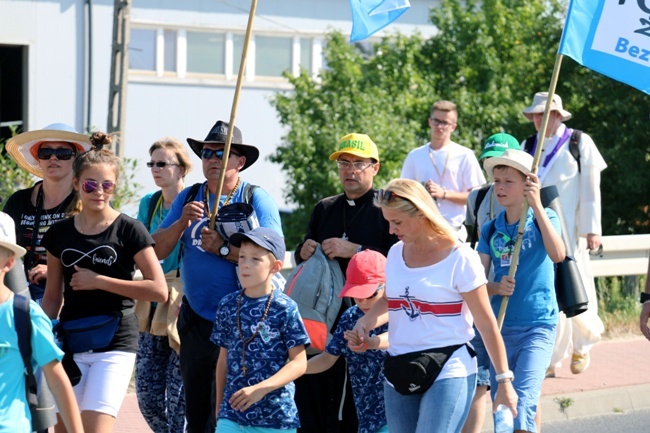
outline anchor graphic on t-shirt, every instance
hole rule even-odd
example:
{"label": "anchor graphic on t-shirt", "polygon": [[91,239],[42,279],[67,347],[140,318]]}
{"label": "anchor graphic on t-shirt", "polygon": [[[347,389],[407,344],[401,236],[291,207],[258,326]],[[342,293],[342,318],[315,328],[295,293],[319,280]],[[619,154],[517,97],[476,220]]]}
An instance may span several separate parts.
{"label": "anchor graphic on t-shirt", "polygon": [[403,305],[401,306],[402,310],[406,313],[410,320],[413,321],[420,316],[420,310],[414,304],[411,299],[409,295],[409,285],[405,289],[405,294],[399,297],[406,299],[407,302],[410,308],[408,308]]}

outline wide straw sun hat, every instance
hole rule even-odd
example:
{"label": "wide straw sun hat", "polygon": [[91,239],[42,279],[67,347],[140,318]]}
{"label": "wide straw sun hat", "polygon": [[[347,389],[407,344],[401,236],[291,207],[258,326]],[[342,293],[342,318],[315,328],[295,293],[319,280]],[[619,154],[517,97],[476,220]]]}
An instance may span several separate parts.
{"label": "wide straw sun hat", "polygon": [[67,142],[73,145],[78,154],[90,150],[92,146],[88,135],[78,133],[73,127],[62,123],[56,123],[47,126],[40,130],[36,130],[22,133],[9,139],[6,146],[6,150],[14,159],[19,166],[37,177],[42,178],[43,174],[38,165],[38,160],[37,156],[40,145],[45,142]]}

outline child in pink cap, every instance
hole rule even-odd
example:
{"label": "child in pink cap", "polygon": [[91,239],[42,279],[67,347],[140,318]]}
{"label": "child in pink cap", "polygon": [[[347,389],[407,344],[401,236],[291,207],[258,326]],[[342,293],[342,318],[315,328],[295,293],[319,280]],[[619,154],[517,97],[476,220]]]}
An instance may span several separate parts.
{"label": "child in pink cap", "polygon": [[370,331],[369,336],[361,346],[355,346],[347,341],[348,337],[356,342],[356,334],[349,335],[358,319],[371,309],[378,299],[383,296],[386,278],[384,270],[386,259],[382,254],[372,250],[364,250],[351,257],[346,273],[346,282],[339,296],[353,298],[356,304],[344,312],[332,337],[323,353],[309,359],[306,374],[320,373],[332,367],[340,356],[345,356],[347,363],[359,424],[358,433],[388,433],[384,404],[383,387],[385,379],[383,372],[383,364],[386,354],[385,350],[388,346],[387,332],[388,324],[383,325]]}

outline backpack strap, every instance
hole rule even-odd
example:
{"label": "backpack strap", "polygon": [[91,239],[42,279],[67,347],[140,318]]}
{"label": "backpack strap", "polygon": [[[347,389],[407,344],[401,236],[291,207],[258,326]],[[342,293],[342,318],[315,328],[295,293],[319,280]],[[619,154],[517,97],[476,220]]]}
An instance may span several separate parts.
{"label": "backpack strap", "polygon": [[473,216],[474,214],[474,223],[471,235],[471,248],[474,249],[476,244],[478,240],[478,216],[479,208],[483,201],[491,185],[490,182],[479,189],[477,195],[475,202]]}
{"label": "backpack strap", "polygon": [[485,224],[488,225],[488,236],[487,234],[488,243],[489,243],[496,230],[495,223],[496,223],[496,219],[492,219]]}
{"label": "backpack strap", "polygon": [[153,222],[153,218],[158,202],[162,195],[162,190],[158,190],[152,195],[150,200],[148,209],[148,213],[145,225],[148,231],[150,230]]}
{"label": "backpack strap", "polygon": [[255,189],[259,188],[259,186],[251,184],[246,184],[244,188],[243,196],[244,198],[244,203],[250,204],[254,193]]}
{"label": "backpack strap", "polygon": [[530,154],[532,154],[532,149],[538,135],[534,134],[529,136],[525,139],[524,144],[522,150]]}
{"label": "backpack strap", "polygon": [[[191,186],[189,191],[185,198],[183,205],[184,206],[192,201],[194,201],[203,183],[196,183]],[[182,259],[184,251],[183,243],[181,241],[179,252],[179,261]],[[177,278],[180,278],[180,262],[177,271]]]}
{"label": "backpack strap", "polygon": [[580,154],[579,143],[581,139],[582,131],[580,130],[574,129],[572,132],[569,143],[569,151],[576,161],[578,166],[578,172],[581,173],[581,167]]}
{"label": "backpack strap", "polygon": [[18,344],[22,359],[25,367],[24,371],[26,383],[26,395],[29,406],[35,407],[38,405],[37,394],[37,383],[35,378],[31,361],[32,355],[31,337],[32,329],[29,300],[25,297],[20,295],[15,295],[13,308],[14,312],[14,321],[18,338]]}

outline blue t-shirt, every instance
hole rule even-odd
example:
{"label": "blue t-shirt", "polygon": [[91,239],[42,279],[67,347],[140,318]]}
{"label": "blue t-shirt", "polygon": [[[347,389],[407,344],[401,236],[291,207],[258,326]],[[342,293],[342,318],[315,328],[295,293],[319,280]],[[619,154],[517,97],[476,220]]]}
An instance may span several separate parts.
{"label": "blue t-shirt", "polygon": [[[546,324],[556,324],[558,320],[558,308],[554,285],[555,276],[553,263],[546,252],[540,230],[534,223],[533,210],[529,209],[525,226],[517,270],[515,276],[515,290],[509,300],[503,326],[524,326]],[[486,223],[481,230],[481,236],[477,250],[481,253],[490,255],[494,269],[495,276],[494,281],[499,283],[504,275],[508,275],[511,259],[517,236],[518,222],[510,225],[506,224],[504,211],[495,218],[494,222]],[[557,214],[551,209],[546,208],[546,212],[552,225],[559,234],[561,230]],[[499,312],[502,296],[491,296],[491,303],[496,316]],[[489,227],[494,224],[494,231],[488,243]]]}
{"label": "blue t-shirt", "polygon": [[[254,385],[276,374],[287,362],[289,349],[302,345],[309,345],[309,339],[298,311],[297,304],[282,292],[275,289],[266,319],[259,325],[265,311],[269,295],[254,299],[242,294],[240,309],[238,305],[240,291],[231,293],[223,297],[219,306],[210,341],[227,350],[227,376],[223,402],[220,407],[218,418],[228,419],[240,425],[284,429],[294,429],[300,426],[296,406],[294,400],[295,386],[293,382],[270,392],[244,412],[233,410],[228,401],[235,392],[245,387]],[[248,339],[260,325],[259,333],[246,345],[246,377],[242,372],[242,350],[243,344],[237,327],[240,320],[244,340]]]}
{"label": "blue t-shirt", "polygon": [[[359,425],[358,433],[374,433],[387,424],[385,411],[383,387],[385,380],[383,369],[383,363],[386,356],[386,350],[369,350],[363,353],[354,352],[348,347],[348,343],[344,336],[345,331],[353,329],[358,319],[364,315],[361,309],[355,305],[344,312],[334,333],[326,348],[326,352],[335,356],[342,356],[346,358]],[[370,331],[371,337],[388,331],[388,323]]]}
{"label": "blue t-shirt", "polygon": [[[201,220],[193,221],[189,227],[184,230],[181,240],[183,244],[182,267],[183,271],[181,275],[185,295],[191,307],[195,312],[208,321],[213,322],[219,302],[223,296],[238,289],[238,281],[235,264],[215,254],[206,252],[201,246],[201,229],[209,224],[209,218],[205,214]],[[283,235],[278,208],[269,194],[261,188],[257,187],[254,191],[251,202],[261,226],[270,228]],[[191,187],[185,189],[176,197],[168,214],[159,227],[167,228],[179,219],[188,193]],[[247,183],[243,181],[231,200],[235,203],[244,201],[244,190]],[[203,202],[205,182],[198,192],[194,200]],[[209,205],[212,210],[214,199],[211,195]],[[222,205],[227,196],[223,194],[220,201]]]}
{"label": "blue t-shirt", "polygon": [[[150,193],[141,198],[137,220],[141,221],[149,229],[149,233],[154,233],[160,225],[169,212],[169,209],[165,209],[162,201],[156,207],[152,216],[151,221],[147,221],[149,214],[149,208],[151,203],[152,197],[154,193]],[[166,274],[179,268],[179,264],[180,242],[179,242],[172,251],[168,257],[160,261],[164,273]]]}
{"label": "blue t-shirt", "polygon": [[[26,398],[24,367],[18,344],[18,338],[15,328],[13,305],[13,297],[0,305],[0,433],[31,433],[31,417],[29,408]],[[32,301],[30,305],[30,312],[32,324],[32,333],[31,337],[33,365],[41,367],[55,360],[60,361],[63,357],[63,353],[57,346],[54,340],[51,328],[51,323],[40,307]]]}

